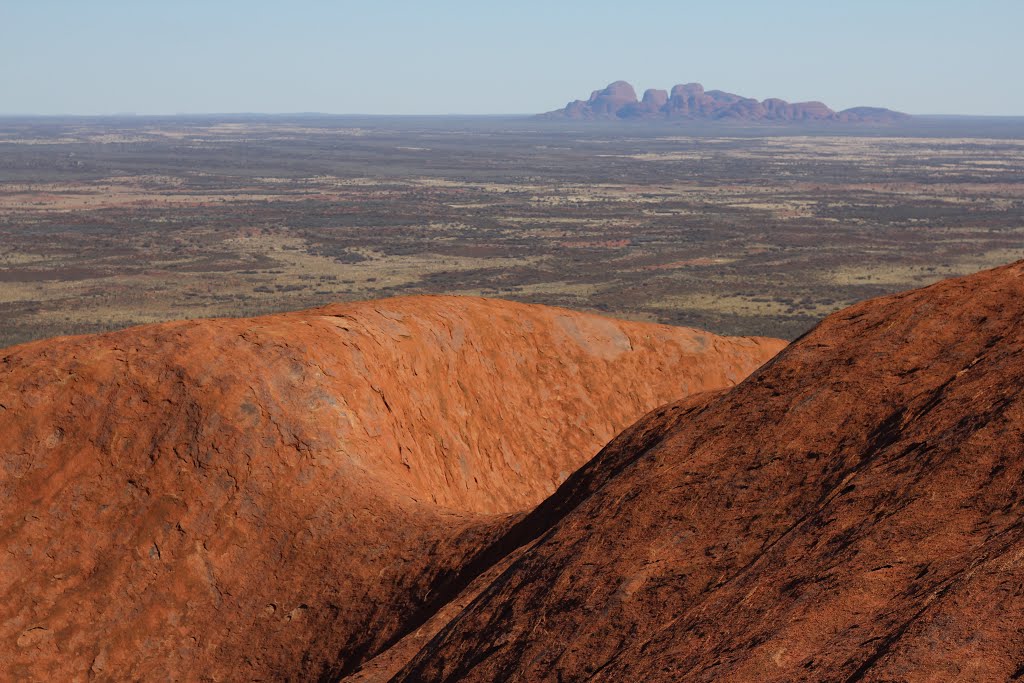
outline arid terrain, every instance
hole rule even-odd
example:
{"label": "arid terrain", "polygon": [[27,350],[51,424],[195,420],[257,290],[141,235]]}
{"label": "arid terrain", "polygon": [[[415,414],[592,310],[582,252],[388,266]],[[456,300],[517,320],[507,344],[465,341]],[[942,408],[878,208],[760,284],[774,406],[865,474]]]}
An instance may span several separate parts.
{"label": "arid terrain", "polygon": [[857,2],[194,2],[0,2],[0,683],[1024,683],[1024,87],[1024,0]]}
{"label": "arid terrain", "polygon": [[1024,129],[1020,120],[912,119],[882,126],[669,124],[519,119],[345,119],[313,116],[0,120],[0,680],[315,680],[348,683],[471,681],[814,681],[1015,680],[1024,676],[1024,450],[1024,235]]}
{"label": "arid terrain", "polygon": [[316,680],[352,683],[471,681],[814,681],[1017,680],[1024,669],[1024,522],[1024,401],[1024,260],[1003,267],[864,302],[835,313],[791,345],[765,338],[734,338],[541,306],[467,297],[413,297],[350,304],[256,318],[186,321],[24,344],[0,353],[0,526],[0,673],[13,680]]}
{"label": "arid terrain", "polygon": [[405,681],[737,681],[1015,681],[1024,676],[1024,485],[1024,261],[1007,267],[858,305],[833,315],[734,389],[697,396],[655,412],[621,435],[551,498],[578,502],[568,514],[538,522],[544,533],[458,612],[392,681]]}
{"label": "arid terrain", "polygon": [[113,333],[31,343],[0,356],[0,680],[330,680],[346,674],[443,611],[476,579],[534,538],[533,510],[610,439],[647,411],[679,397],[735,385],[785,345],[781,340],[719,337],[700,331],[612,319],[542,306],[460,297],[414,297],[338,306],[260,318],[166,323]]}
{"label": "arid terrain", "polygon": [[688,125],[664,126],[476,118],[327,118],[310,115],[293,117],[0,119],[0,347],[54,335],[109,330],[143,322],[293,310],[342,301],[424,293],[467,294],[557,305],[638,320],[687,325],[722,333],[796,338],[829,312],[865,299],[1024,257],[1024,123],[1014,119],[927,119],[889,126]]}

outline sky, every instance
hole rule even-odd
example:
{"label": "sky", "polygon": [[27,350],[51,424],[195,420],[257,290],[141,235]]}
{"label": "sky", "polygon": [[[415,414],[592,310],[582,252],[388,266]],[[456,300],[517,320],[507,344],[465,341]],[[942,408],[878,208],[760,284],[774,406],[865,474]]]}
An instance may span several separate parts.
{"label": "sky", "polygon": [[918,114],[1024,115],[1024,38],[1024,0],[777,0],[773,1],[597,0],[363,0],[265,2],[260,0],[0,0],[0,114],[225,113],[229,112],[371,114],[510,114],[549,111],[618,79],[630,81],[639,91],[693,81],[758,99],[820,100],[837,109],[860,105],[883,106]]}

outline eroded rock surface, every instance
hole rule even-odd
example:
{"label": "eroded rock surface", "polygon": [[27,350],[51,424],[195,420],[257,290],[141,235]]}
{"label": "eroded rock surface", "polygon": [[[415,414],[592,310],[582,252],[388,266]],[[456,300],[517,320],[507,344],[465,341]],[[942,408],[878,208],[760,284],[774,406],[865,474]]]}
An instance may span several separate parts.
{"label": "eroded rock surface", "polygon": [[177,322],[94,336],[56,339],[0,350],[0,660],[7,677],[34,680],[303,680],[344,675],[423,623],[542,527],[527,514],[609,439],[644,412],[671,399],[738,382],[785,345],[773,339],[727,339],[691,330],[617,321],[552,308],[470,298],[418,297],[352,304],[263,318]]}
{"label": "eroded rock surface", "polygon": [[428,643],[395,681],[792,681],[1017,680],[1024,670],[1024,397],[1024,261],[1006,267],[857,305],[831,316],[739,386],[658,410],[618,437],[546,502],[576,500],[565,512],[534,520],[544,532]]}

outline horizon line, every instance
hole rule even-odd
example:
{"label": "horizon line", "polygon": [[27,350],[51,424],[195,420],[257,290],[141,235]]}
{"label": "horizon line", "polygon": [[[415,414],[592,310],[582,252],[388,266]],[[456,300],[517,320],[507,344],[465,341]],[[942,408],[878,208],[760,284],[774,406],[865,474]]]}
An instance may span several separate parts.
{"label": "horizon line", "polygon": [[[65,113],[11,112],[0,112],[0,118],[162,118],[211,116],[263,116],[267,117],[304,116],[383,118],[522,118],[539,117],[552,112],[511,113],[462,113],[458,112],[438,113],[383,113],[300,111],[263,112],[257,111],[195,111],[193,112],[161,112]],[[1024,113],[1016,114],[974,114],[940,113],[906,114],[912,118],[982,118],[991,119],[1024,118]],[[682,122],[693,121],[719,123],[743,123],[738,121],[707,119],[666,118],[665,121]],[[588,120],[568,119],[577,122],[622,121],[628,123],[634,123],[628,119],[604,118]],[[813,121],[780,121],[760,123],[794,123],[799,124],[816,123]],[[650,123],[659,119],[645,119],[636,123]],[[831,123],[828,121],[822,121],[818,123]],[[554,122],[558,119],[546,119]]]}

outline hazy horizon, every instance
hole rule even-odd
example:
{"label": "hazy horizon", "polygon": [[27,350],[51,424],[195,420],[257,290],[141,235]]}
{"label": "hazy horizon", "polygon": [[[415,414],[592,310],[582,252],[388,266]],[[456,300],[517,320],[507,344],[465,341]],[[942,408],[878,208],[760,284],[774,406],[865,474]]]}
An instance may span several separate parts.
{"label": "hazy horizon", "polygon": [[773,3],[734,3],[727,8],[639,0],[627,6],[604,1],[555,5],[534,0],[486,7],[460,0],[423,4],[397,1],[365,6],[352,2],[244,3],[230,0],[212,5],[191,0],[166,7],[115,0],[70,6],[51,0],[0,8],[0,115],[336,114],[341,115],[522,115],[554,110],[616,80],[628,80],[639,92],[690,81],[760,99],[819,100],[838,110],[856,106],[879,106],[921,115],[1024,116],[1024,92],[1013,86],[1016,66],[1024,62],[1024,45],[1013,35],[1024,20],[1024,4],[1003,0],[982,0],[970,6],[948,0],[903,2],[899,7],[873,0],[850,7],[824,6],[804,0]]}

